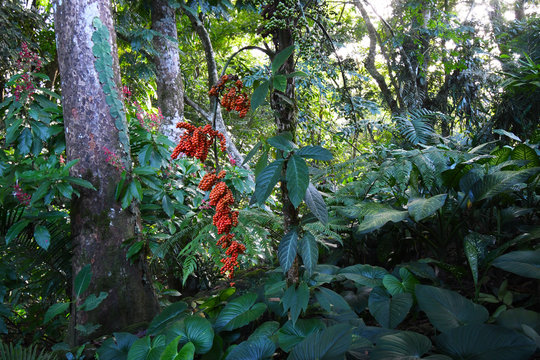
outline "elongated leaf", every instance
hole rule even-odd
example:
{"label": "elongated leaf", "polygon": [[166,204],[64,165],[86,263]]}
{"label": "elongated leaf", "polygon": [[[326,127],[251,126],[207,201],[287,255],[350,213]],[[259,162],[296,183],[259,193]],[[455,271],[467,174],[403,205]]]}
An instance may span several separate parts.
{"label": "elongated leaf", "polygon": [[426,336],[416,333],[408,331],[404,331],[396,334],[382,336],[377,342],[376,346],[370,354],[370,360],[391,360],[418,359],[424,354],[430,350],[432,345],[430,340]]}
{"label": "elongated leaf", "polygon": [[306,231],[302,237],[299,242],[298,251],[301,257],[307,273],[309,277],[312,275],[318,260],[319,251],[317,242],[315,238],[311,233]]}
{"label": "elongated leaf", "polygon": [[333,157],[332,153],[328,150],[320,146],[315,146],[309,145],[301,148],[296,154],[302,157],[317,160],[325,161],[329,161],[333,159]]}
{"label": "elongated leaf", "polygon": [[293,229],[285,235],[280,242],[278,249],[278,258],[283,271],[285,273],[289,270],[292,265],[297,254],[297,246],[298,234],[296,229]]}
{"label": "elongated leaf", "polygon": [[282,50],[282,51],[276,54],[272,62],[272,74],[277,74],[277,73],[280,68],[287,60],[292,54],[294,51],[294,45],[292,45]]}
{"label": "elongated leaf", "polygon": [[273,78],[273,87],[274,89],[279,91],[284,92],[286,91],[287,83],[287,77],[283,75],[279,74],[280,75],[274,75]]}
{"label": "elongated leaf", "polygon": [[6,245],[7,245],[20,234],[21,231],[28,226],[30,222],[27,220],[19,220],[19,221],[11,226],[8,230],[6,234],[5,239]]}
{"label": "elongated leaf", "polygon": [[182,336],[180,335],[179,335],[172,341],[166,346],[163,352],[160,357],[160,360],[174,360],[178,352],[178,343]]}
{"label": "elongated leaf", "polygon": [[296,144],[294,143],[284,135],[277,135],[272,137],[267,140],[270,145],[280,150],[287,152],[295,148]]}
{"label": "elongated leaf", "polygon": [[345,355],[351,344],[352,338],[351,326],[348,324],[339,324],[321,331],[312,333],[300,343],[295,346],[287,359],[290,360],[312,360],[316,359],[325,360],[331,360],[344,359]]}
{"label": "elongated leaf", "polygon": [[382,326],[388,328],[394,328],[404,320],[412,306],[413,302],[412,294],[406,293],[399,293],[392,297],[389,296],[385,290],[379,287],[375,287],[372,291],[369,297],[368,303],[369,311]]}
{"label": "elongated leaf", "polygon": [[169,196],[165,194],[162,199],[162,207],[164,212],[171,218],[174,213],[174,207],[171,200]]}
{"label": "elongated leaf", "polygon": [[399,222],[405,220],[408,216],[408,211],[402,211],[389,208],[380,208],[380,210],[374,213],[368,214],[366,215],[356,230],[360,233],[368,233],[382,227],[389,222]]}
{"label": "elongated leaf", "polygon": [[52,305],[46,312],[44,316],[43,324],[45,324],[52,320],[54,317],[68,310],[70,304],[69,302],[67,303],[57,303]]}
{"label": "elongated leaf", "polygon": [[507,131],[503,129],[494,129],[493,132],[494,133],[501,135],[504,135],[515,141],[522,142],[522,140],[517,136],[511,132]]}
{"label": "elongated leaf", "polygon": [[309,170],[305,160],[300,157],[296,155],[290,157],[287,163],[286,175],[288,194],[291,202],[295,208],[301,203],[305,196],[309,183]]}
{"label": "elongated leaf", "polygon": [[274,343],[269,339],[265,337],[259,337],[252,340],[245,341],[241,343],[237,346],[227,355],[226,360],[270,360],[275,351],[276,347]]}
{"label": "elongated leaf", "polygon": [[535,150],[528,146],[524,144],[518,144],[513,150],[511,154],[511,160],[525,160],[529,162],[523,167],[527,168],[531,168],[540,166],[540,159]]}
{"label": "elongated leaf", "polygon": [[413,218],[417,222],[426,218],[432,215],[443,206],[447,197],[447,194],[440,194],[427,199],[423,198],[409,199],[408,208],[409,213]]}
{"label": "elongated leaf", "polygon": [[79,271],[75,279],[74,284],[74,292],[76,297],[80,297],[88,287],[89,286],[92,274],[91,269],[91,265],[87,264]]}
{"label": "elongated leaf", "polygon": [[328,222],[328,213],[326,205],[324,200],[322,196],[312,183],[309,184],[306,190],[305,196],[305,200],[306,204],[310,210],[321,223],[326,225]]}
{"label": "elongated leaf", "polygon": [[445,332],[457,327],[469,324],[480,324],[485,322],[489,316],[488,312],[483,306],[476,304],[457,293],[453,291],[448,290],[426,285],[416,285],[416,296],[420,309],[426,313],[431,323],[440,331]]}
{"label": "elongated leaf", "polygon": [[224,330],[229,331],[242,327],[261,316],[266,309],[266,305],[262,303],[255,303],[257,297],[256,294],[248,293],[235,299],[227,304],[222,310],[216,319],[215,326],[216,331],[220,331]]}
{"label": "elongated leaf", "polygon": [[43,225],[39,225],[35,227],[34,233],[34,237],[38,245],[45,250],[47,250],[50,244],[50,234],[46,227],[42,226]]}
{"label": "elongated leaf", "polygon": [[273,162],[266,167],[256,178],[255,195],[259,204],[263,204],[271,193],[274,187],[281,177],[281,173],[284,160],[280,159]]}
{"label": "elongated leaf", "polygon": [[95,294],[93,294],[89,295],[85,300],[85,302],[80,306],[78,310],[85,311],[89,311],[93,310],[98,307],[101,303],[108,295],[108,293],[104,292],[100,292],[99,296],[97,298]]}
{"label": "elongated leaf", "polygon": [[525,336],[503,327],[483,324],[470,325],[454,328],[438,336],[436,341],[441,351],[455,359],[486,360],[529,360],[535,351],[536,346],[533,341]]}
{"label": "elongated leaf", "polygon": [[533,251],[532,250],[526,251],[516,251],[505,254],[497,258],[493,262],[493,266],[525,277],[531,278],[540,279],[540,249]]}
{"label": "elongated leaf", "polygon": [[264,102],[266,97],[268,93],[269,87],[270,84],[268,80],[264,80],[254,91],[251,100],[251,111],[253,112]]}
{"label": "elongated leaf", "polygon": [[480,234],[473,232],[464,237],[464,248],[471,270],[473,276],[473,280],[476,286],[478,282],[478,268],[484,261],[487,254],[487,247],[495,243],[495,238],[492,236]]}
{"label": "elongated leaf", "polygon": [[499,194],[512,191],[517,184],[525,182],[529,177],[538,172],[538,168],[532,168],[516,171],[501,171],[486,175],[482,181],[475,183],[471,190],[476,201],[478,201],[499,195]]}
{"label": "elongated leaf", "polygon": [[148,328],[147,333],[151,335],[155,335],[157,333],[161,330],[165,328],[165,326],[173,321],[177,320],[181,318],[183,314],[182,313],[187,309],[187,305],[184,301],[179,301],[168,306],[159,314],[153,319]]}
{"label": "elongated leaf", "polygon": [[258,142],[257,142],[250,152],[246,155],[242,164],[243,165],[249,162],[254,155],[258,152],[262,145],[262,142],[260,141]]}
{"label": "elongated leaf", "polygon": [[249,337],[248,340],[252,340],[258,337],[266,337],[268,338],[272,336],[277,332],[280,327],[280,326],[279,322],[275,321],[267,321],[259,326]]}
{"label": "elongated leaf", "polygon": [[384,277],[389,272],[385,269],[380,267],[364,264],[356,265],[344,268],[339,271],[339,274],[342,275],[348,279],[354,281],[360,285],[372,287],[381,286],[383,285],[382,281]]}

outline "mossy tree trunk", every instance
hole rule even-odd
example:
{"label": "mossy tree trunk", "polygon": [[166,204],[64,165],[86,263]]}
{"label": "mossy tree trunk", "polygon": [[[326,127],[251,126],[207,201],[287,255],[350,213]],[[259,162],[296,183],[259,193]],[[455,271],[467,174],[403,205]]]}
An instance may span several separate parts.
{"label": "mossy tree trunk", "polygon": [[[89,288],[78,298],[73,295],[69,340],[72,345],[80,344],[92,337],[124,329],[136,323],[143,323],[152,319],[159,309],[158,303],[142,258],[131,264],[126,258],[126,248],[121,244],[126,240],[136,238],[140,233],[140,215],[137,205],[123,211],[114,196],[116,186],[121,176],[121,169],[110,164],[107,160],[106,150],[115,153],[129,174],[131,165],[127,127],[120,88],[120,80],[116,41],[109,0],[56,0],[55,26],[64,116],[67,160],[80,159],[70,171],[72,176],[81,177],[91,182],[97,190],[78,189],[81,196],[73,199],[71,213],[72,239],[74,247],[72,271],[75,276],[86,264],[91,264],[92,276]],[[94,311],[77,311],[77,307],[91,294],[98,294],[103,291],[109,295]],[[101,328],[87,336],[74,328],[97,323]],[[99,27],[101,34],[100,47],[96,49],[93,37]],[[104,76],[103,68],[108,75]]]}
{"label": "mossy tree trunk", "polygon": [[157,87],[158,103],[163,115],[163,121],[160,127],[160,131],[164,134],[172,141],[176,143],[178,140],[178,130],[175,125],[183,119],[184,105],[184,92],[180,64],[178,46],[178,39],[175,9],[170,5],[168,0],[152,0],[152,29],[161,34],[161,36],[155,36],[153,40],[154,45],[159,55],[154,58],[154,63],[156,67],[156,81]]}

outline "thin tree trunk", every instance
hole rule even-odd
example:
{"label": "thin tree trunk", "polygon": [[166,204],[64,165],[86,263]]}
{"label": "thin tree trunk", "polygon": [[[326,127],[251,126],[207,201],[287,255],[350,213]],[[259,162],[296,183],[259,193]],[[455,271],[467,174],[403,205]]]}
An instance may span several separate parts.
{"label": "thin tree trunk", "polygon": [[159,55],[154,58],[154,63],[156,67],[156,77],[158,100],[163,116],[163,121],[160,127],[160,131],[168,137],[171,141],[177,142],[179,130],[175,127],[177,123],[182,121],[184,109],[184,94],[177,41],[178,39],[176,23],[175,9],[170,5],[168,0],[152,0],[152,29],[163,35],[154,37],[154,45]]}
{"label": "thin tree trunk", "polygon": [[[126,258],[126,250],[122,243],[126,240],[136,238],[141,231],[139,211],[137,205],[123,211],[114,196],[116,186],[121,176],[119,169],[107,162],[107,150],[116,153],[129,175],[131,161],[125,116],[122,105],[120,111],[113,111],[114,99],[121,102],[120,80],[116,41],[110,5],[110,0],[56,0],[55,25],[59,67],[61,79],[67,155],[68,160],[80,159],[78,163],[69,170],[72,176],[81,177],[91,182],[97,190],[79,189],[81,196],[72,200],[71,221],[74,250],[72,263],[74,276],[86,265],[91,264],[92,276],[89,288],[77,299],[74,292],[69,335],[69,342],[73,345],[81,344],[90,338],[123,330],[135,324],[149,322],[160,309],[141,255],[133,265]],[[98,18],[108,31],[108,39],[99,51],[103,59],[107,59],[111,77],[100,77],[108,86],[101,82],[96,65],[99,58],[94,57],[92,36],[99,25]],[[98,294],[103,291],[109,296],[94,310],[87,312],[76,310],[90,294]],[[75,328],[91,324],[101,325],[97,331],[88,336]]]}

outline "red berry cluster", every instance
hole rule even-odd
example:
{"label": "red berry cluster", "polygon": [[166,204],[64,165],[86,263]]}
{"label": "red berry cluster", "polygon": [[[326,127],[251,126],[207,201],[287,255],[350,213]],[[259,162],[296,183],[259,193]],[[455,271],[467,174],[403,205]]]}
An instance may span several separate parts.
{"label": "red berry cluster", "polygon": [[12,187],[14,187],[14,196],[16,197],[20,204],[27,206],[30,204],[31,199],[31,195],[28,194],[23,191],[21,187],[17,184],[16,184]]}
{"label": "red berry cluster", "polygon": [[[241,118],[245,117],[250,108],[250,100],[248,95],[244,92],[242,92],[243,84],[241,80],[240,81],[236,75],[223,75],[217,84],[211,88],[208,95],[219,97],[223,92],[224,94],[221,100],[221,105],[228,111],[238,111],[240,119]],[[233,85],[225,91],[227,81],[233,81]]]}
{"label": "red berry cluster", "polygon": [[37,72],[41,69],[42,63],[37,53],[32,52],[28,47],[27,43],[22,43],[21,47],[22,49],[19,53],[19,57],[17,61],[17,68],[23,72],[20,79],[17,83],[15,87],[14,94],[17,102],[19,101],[21,94],[26,91],[27,91],[30,96],[34,93],[35,89],[34,85],[31,79],[31,71]]}
{"label": "red berry cluster", "polygon": [[[226,253],[228,257],[220,260],[223,264],[221,271],[222,274],[226,274],[229,278],[233,277],[235,267],[239,266],[237,259],[239,254],[245,253],[245,246],[235,241],[232,241],[235,235],[231,233],[231,228],[238,226],[238,220],[239,212],[231,209],[235,201],[232,192],[228,187],[225,182],[221,181],[226,175],[226,170],[221,170],[217,176],[215,171],[209,172],[205,174],[199,183],[198,188],[204,191],[210,191],[208,203],[203,206],[215,206],[216,211],[213,217],[213,223],[217,228],[219,235],[223,234],[216,244],[224,249],[227,248]],[[177,123],[177,128],[185,129],[185,133],[171,155],[171,159],[176,159],[181,152],[187,156],[197,158],[202,161],[206,160],[210,146],[216,137],[220,140],[221,151],[225,152],[226,148],[225,138],[221,133],[215,130],[209,125],[202,127],[196,127],[186,122]]]}
{"label": "red berry cluster", "polygon": [[173,151],[171,158],[176,159],[180,153],[184,153],[187,156],[196,158],[203,162],[206,160],[211,145],[216,137],[220,140],[220,147],[222,152],[226,152],[226,141],[224,136],[219,132],[212,129],[211,125],[207,125],[203,127],[196,127],[186,122],[179,122],[176,127],[181,128],[186,130],[182,136],[179,143]]}

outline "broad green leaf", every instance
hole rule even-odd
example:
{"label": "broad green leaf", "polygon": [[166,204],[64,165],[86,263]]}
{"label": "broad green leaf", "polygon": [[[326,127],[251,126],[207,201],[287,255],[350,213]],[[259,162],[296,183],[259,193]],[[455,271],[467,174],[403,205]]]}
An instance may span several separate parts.
{"label": "broad green leaf", "polygon": [[535,351],[536,346],[534,342],[525,336],[503,327],[483,324],[473,324],[475,325],[462,326],[451,329],[438,336],[436,341],[439,349],[444,353],[455,359],[486,360],[529,360]]}
{"label": "broad green leaf", "polygon": [[383,285],[382,280],[389,272],[385,269],[380,267],[364,264],[358,264],[344,268],[339,271],[339,274],[342,275],[348,279],[354,281],[360,285],[372,287],[381,286]]}
{"label": "broad green leaf", "polygon": [[301,342],[295,346],[287,359],[290,360],[312,360],[316,359],[323,360],[331,360],[344,359],[352,341],[352,336],[351,325],[347,324],[339,324],[321,331],[313,332]]}
{"label": "broad green leaf", "polygon": [[169,196],[165,194],[162,199],[162,208],[165,213],[170,217],[172,217],[174,213],[174,207],[172,203],[172,201]]}
{"label": "broad green leaf", "polygon": [[287,75],[288,79],[290,77],[306,77],[310,76],[306,73],[302,71],[295,71],[295,72],[288,74]]}
{"label": "broad green leaf", "polygon": [[174,360],[178,352],[178,344],[180,340],[183,336],[179,335],[166,346],[163,352],[160,357],[160,360]]}
{"label": "broad green leaf", "polygon": [[144,245],[145,242],[143,241],[138,241],[131,245],[126,254],[126,258],[129,259],[138,254]]}
{"label": "broad green leaf", "polygon": [[94,190],[96,190],[94,186],[88,181],[80,178],[68,176],[66,179],[70,182],[76,185],[86,188]]}
{"label": "broad green leaf", "polygon": [[304,198],[309,184],[309,169],[304,159],[296,155],[292,155],[287,163],[286,175],[288,194],[290,200],[294,207],[297,208]]}
{"label": "broad green leaf", "polygon": [[49,181],[45,181],[40,184],[40,185],[37,190],[33,193],[31,201],[31,204],[34,204],[41,199],[49,192],[51,184]]}
{"label": "broad green leaf", "polygon": [[255,89],[251,98],[251,111],[253,112],[264,102],[266,97],[268,93],[270,84],[268,80],[265,80]]}
{"label": "broad green leaf", "polygon": [[282,298],[282,302],[284,311],[288,311],[290,308],[290,318],[294,326],[301,312],[307,310],[308,303],[309,299],[309,289],[306,283],[303,282],[299,284],[298,288],[294,285],[289,286],[285,292]]}
{"label": "broad green leaf", "polygon": [[368,304],[369,311],[382,326],[386,328],[394,328],[404,320],[412,306],[413,302],[412,294],[406,293],[399,293],[392,297],[390,297],[384,289],[376,286],[372,291],[369,297]]}
{"label": "broad green leaf", "polygon": [[284,235],[282,239],[279,244],[278,251],[278,258],[283,271],[285,273],[289,270],[292,265],[297,254],[297,246],[298,234],[296,229],[292,229],[291,231]]}
{"label": "broad green leaf", "polygon": [[229,331],[237,329],[246,325],[260,317],[266,309],[266,305],[262,303],[255,303],[257,297],[256,294],[248,293],[231,301],[225,306],[216,319],[215,326],[216,331]]}
{"label": "broad green leaf", "polygon": [[294,143],[289,139],[283,135],[277,135],[272,137],[267,140],[270,145],[280,150],[287,152],[295,148],[296,144]]}
{"label": "broad green leaf", "polygon": [[[18,145],[17,147],[19,151],[22,155],[25,155],[29,153],[31,149],[33,139],[32,134],[29,128],[24,128],[19,137],[18,138]],[[36,141],[40,141],[37,138]]]}
{"label": "broad green leaf", "polygon": [[149,166],[141,166],[133,168],[133,172],[134,174],[143,175],[152,175],[156,174],[157,169]]}
{"label": "broad green leaf", "polygon": [[181,320],[174,323],[166,330],[167,339],[171,340],[179,336],[181,336],[179,344],[182,345],[189,342],[194,344],[197,354],[206,354],[212,347],[214,336],[214,332],[210,323],[207,319],[196,315],[192,315],[186,317]]}
{"label": "broad green leaf", "polygon": [[470,324],[480,324],[486,322],[489,316],[488,311],[482,306],[474,303],[456,292],[444,289],[426,285],[417,285],[415,291],[418,304],[421,310],[425,312],[431,322],[436,328],[442,332],[446,332],[457,327]]}
{"label": "broad green leaf", "polygon": [[516,171],[500,171],[486,175],[482,180],[475,183],[471,189],[475,201],[479,201],[485,199],[498,195],[505,192],[510,192],[514,191],[515,186],[526,181],[530,177],[538,172],[538,168],[532,168]]}
{"label": "broad green leaf", "polygon": [[127,360],[159,360],[162,353],[166,346],[165,337],[162,335],[160,335],[155,337],[153,341],[151,341],[149,336],[146,336],[135,341],[129,350]]}
{"label": "broad green leaf", "polygon": [[277,53],[272,61],[271,67],[272,69],[272,74],[277,74],[278,71],[281,67],[287,60],[292,54],[295,50],[294,45],[292,45],[288,47]]}
{"label": "broad green leaf", "polygon": [[271,193],[274,187],[281,177],[281,173],[284,160],[280,159],[273,162],[266,167],[256,178],[255,195],[259,204],[263,204]]}
{"label": "broad green leaf", "polygon": [[505,327],[519,332],[523,331],[522,325],[526,325],[530,327],[536,331],[536,332],[540,332],[540,313],[522,308],[516,308],[512,309],[509,309],[501,313],[497,318],[497,324]]}
{"label": "broad green leaf", "polygon": [[243,165],[249,162],[252,157],[258,152],[262,145],[262,143],[260,140],[250,151],[245,157],[242,164]]}
{"label": "broad green leaf", "polygon": [[248,340],[252,340],[258,337],[263,337],[268,338],[272,336],[277,332],[280,327],[280,326],[279,322],[275,321],[266,321],[266,322],[257,327],[253,333],[249,336]]}
{"label": "broad green leaf", "polygon": [[495,259],[492,264],[494,266],[512,273],[529,278],[540,279],[540,249],[534,251],[532,250],[514,251],[503,255]]}
{"label": "broad green leaf", "polygon": [[49,307],[44,316],[43,324],[45,324],[52,320],[54,317],[68,310],[70,304],[69,302],[67,303],[56,303]]}
{"label": "broad green leaf", "polygon": [[298,252],[300,255],[308,276],[312,275],[318,260],[319,251],[318,248],[318,244],[314,236],[310,232],[306,231],[303,236],[300,240],[298,246]]}
{"label": "broad green leaf", "polygon": [[154,318],[147,329],[147,333],[150,335],[154,335],[166,327],[166,325],[174,321],[179,319],[183,316],[183,312],[187,309],[187,305],[184,301],[179,301],[168,306],[159,314]]}
{"label": "broad green leaf", "polygon": [[405,220],[408,216],[408,212],[404,211],[396,210],[391,208],[381,207],[378,211],[374,211],[365,215],[363,220],[359,225],[357,229],[358,233],[368,233],[382,227],[389,222],[399,222]]}
{"label": "broad green leaf", "polygon": [[263,152],[257,161],[256,166],[255,164],[254,174],[257,178],[261,172],[262,171],[267,167],[268,163],[268,150],[264,151]]}
{"label": "broad green leaf", "polygon": [[478,278],[479,276],[478,271],[479,265],[482,265],[484,261],[487,254],[487,249],[490,245],[495,244],[495,239],[493,236],[480,234],[475,232],[473,232],[464,237],[464,250],[468,260],[471,270],[473,277],[473,279],[475,286],[478,282]]}
{"label": "broad green leaf", "polygon": [[188,342],[182,347],[174,359],[175,360],[193,360],[195,355],[195,351],[196,349],[194,344],[190,342]]}
{"label": "broad green leaf", "polygon": [[297,344],[307,337],[311,333],[323,330],[325,327],[323,322],[319,319],[298,319],[294,325],[290,320],[286,322],[283,326],[278,332],[278,339],[279,345],[284,351],[288,352]]}
{"label": "broad green leaf", "polygon": [[280,75],[274,75],[273,78],[273,87],[274,89],[279,91],[284,92],[286,91],[287,83],[287,77],[279,74]]}
{"label": "broad green leaf", "polygon": [[127,356],[130,348],[133,343],[138,339],[135,335],[128,333],[113,333],[114,338],[110,338],[104,341],[101,347],[96,350],[101,360],[127,360]]}
{"label": "broad green leaf", "polygon": [[108,294],[108,293],[104,292],[100,292],[99,296],[97,298],[95,294],[93,294],[89,295],[85,300],[85,301],[78,309],[78,310],[85,311],[89,311],[93,310],[98,307],[105,298],[107,298]]}
{"label": "broad green leaf", "polygon": [[494,129],[492,132],[497,134],[506,136],[513,140],[520,142],[522,142],[522,140],[517,136],[511,132],[507,131],[503,129]]}
{"label": "broad green leaf", "polygon": [[426,218],[432,215],[443,206],[447,197],[447,194],[440,194],[427,199],[423,198],[409,199],[408,205],[408,212],[413,218],[417,222]]}
{"label": "broad green leaf", "polygon": [[540,166],[540,159],[535,150],[528,146],[524,144],[518,144],[513,150],[511,154],[511,160],[525,160],[529,162],[523,168],[531,168]]}
{"label": "broad green leaf", "polygon": [[323,287],[318,287],[315,292],[316,299],[320,306],[328,312],[334,312],[342,314],[347,313],[353,313],[353,312],[346,300],[341,295],[330,289]]}
{"label": "broad green leaf", "polygon": [[275,351],[276,347],[274,343],[269,339],[265,337],[259,337],[254,339],[242,342],[231,350],[225,359],[228,360],[270,360]]}
{"label": "broad green leaf", "polygon": [[394,276],[390,274],[385,275],[383,278],[383,284],[384,286],[392,296],[397,294],[406,292],[409,293],[414,294],[415,287],[419,282],[414,276],[411,272],[404,267],[401,267],[399,270],[401,280]]}
{"label": "broad green leaf", "polygon": [[6,245],[10,245],[8,244],[17,237],[23,229],[27,227],[30,223],[28,220],[19,220],[19,221],[12,225],[8,230],[6,234],[5,239]]}
{"label": "broad green leaf", "polygon": [[324,200],[322,196],[312,183],[309,184],[306,190],[305,197],[305,202],[309,209],[321,223],[326,225],[328,222],[328,213],[326,205]]}
{"label": "broad green leaf", "polygon": [[512,149],[508,147],[503,147],[496,150],[492,151],[490,155],[495,156],[489,160],[489,164],[494,166],[503,163],[509,159],[511,155],[512,151]]}
{"label": "broad green leaf", "polygon": [[80,270],[76,276],[74,283],[74,292],[76,297],[79,298],[89,286],[92,275],[91,269],[91,265],[87,264]]}
{"label": "broad green leaf", "polygon": [[333,159],[332,153],[328,150],[320,146],[309,145],[299,149],[296,153],[299,156],[306,158],[315,159],[313,160],[329,161]]}
{"label": "broad green leaf", "polygon": [[426,336],[413,332],[406,331],[395,334],[387,335],[380,337],[374,349],[370,354],[370,360],[392,360],[419,359],[424,354],[430,350],[432,346],[431,341]]}
{"label": "broad green leaf", "polygon": [[34,237],[38,245],[45,250],[47,250],[50,245],[50,234],[46,227],[41,225],[39,225],[35,227],[34,233]]}

